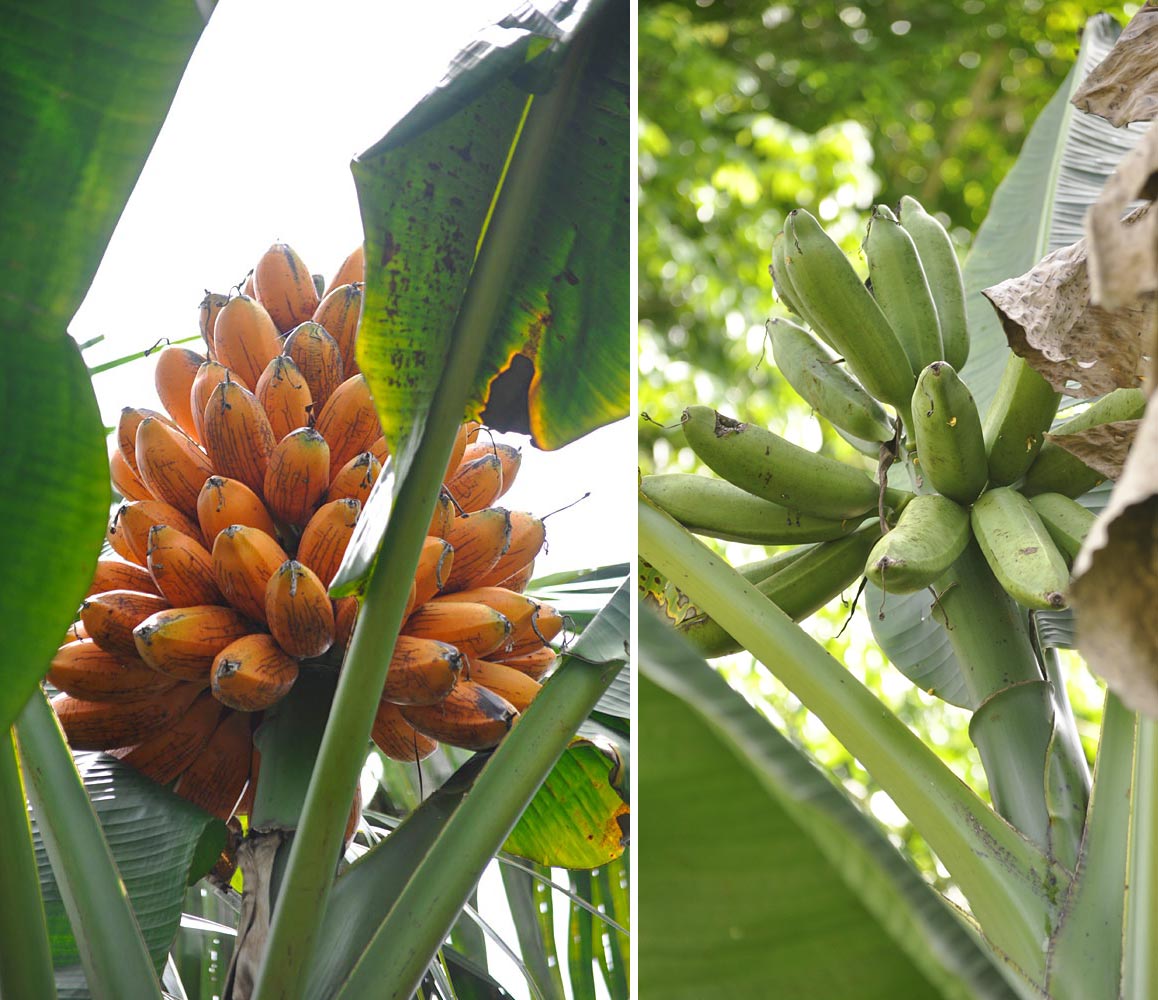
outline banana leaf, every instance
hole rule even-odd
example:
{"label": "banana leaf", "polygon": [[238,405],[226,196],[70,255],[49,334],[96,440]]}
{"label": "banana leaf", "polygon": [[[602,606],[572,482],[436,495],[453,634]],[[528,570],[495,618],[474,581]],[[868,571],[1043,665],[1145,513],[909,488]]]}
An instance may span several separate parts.
{"label": "banana leaf", "polygon": [[[4,524],[3,549],[14,568],[0,583],[0,620],[6,639],[4,681],[0,686],[0,728],[8,728],[33,691],[92,577],[110,500],[103,428],[89,376],[77,346],[65,331],[89,285],[126,200],[154,140],[202,25],[194,5],[186,2],[112,2],[81,7],[53,0],[34,9],[22,4],[5,4],[0,76],[4,123],[0,208],[5,286],[0,316],[9,354],[0,379],[0,401],[10,429],[0,463],[0,513]],[[37,567],[50,571],[28,576]]]}
{"label": "banana leaf", "polygon": [[841,790],[654,615],[644,614],[640,620],[641,722],[649,737],[640,746],[641,841],[647,845],[639,857],[639,920],[647,928],[639,947],[640,1000],[771,995],[796,996],[1017,997],[969,929]]}

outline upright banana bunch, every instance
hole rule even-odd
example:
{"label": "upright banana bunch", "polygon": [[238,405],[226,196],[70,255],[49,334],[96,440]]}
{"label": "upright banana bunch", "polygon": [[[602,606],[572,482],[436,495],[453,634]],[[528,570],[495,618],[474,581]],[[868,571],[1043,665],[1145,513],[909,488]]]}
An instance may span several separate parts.
{"label": "upright banana bunch", "polygon": [[[360,604],[355,596],[333,601],[327,593],[370,490],[387,460],[386,442],[353,349],[363,300],[361,247],[350,255],[324,293],[291,247],[275,243],[251,273],[252,294],[205,295],[199,318],[206,354],[171,345],[156,358],[155,383],[166,413],[126,406],[118,422],[109,473],[124,502],[112,517],[107,538],[117,557],[101,559],[80,615],[54,659],[47,679],[59,690],[53,705],[73,749],[106,750],[223,819],[246,809],[259,762],[251,737],[263,712],[289,693],[305,660],[336,667],[354,627]],[[373,740],[390,757],[415,762],[433,753],[439,741],[470,749],[493,748],[535,695],[556,654],[550,644],[564,624],[555,610],[522,594],[546,535],[541,518],[493,506],[514,482],[522,459],[518,449],[493,441],[478,422],[460,426],[439,501],[409,593],[405,623],[394,651],[374,725]]]}
{"label": "upright banana bunch", "polygon": [[[885,488],[868,472],[800,448],[769,431],[696,405],[685,409],[681,423],[688,445],[720,479],[689,475],[651,475],[641,481],[642,494],[693,531],[722,539],[800,547],[741,569],[752,583],[796,619],[810,613],[863,574],[888,593],[907,593],[936,584],[975,538],[999,582],[1024,607],[1043,610],[1065,607],[1070,564],[1094,517],[1074,499],[1099,483],[1101,477],[1056,444],[1042,444],[1060,403],[1058,394],[1023,360],[1012,356],[994,402],[983,421],[960,372],[970,354],[963,280],[951,239],[937,220],[907,196],[896,214],[884,205],[874,208],[864,244],[869,280],[865,283],[838,245],[806,210],[793,211],[774,240],[770,270],[778,297],[805,325],[777,317],[767,324],[776,363],[788,383],[851,444],[883,464],[913,453],[914,493]],[[677,592],[659,598],[680,628],[710,656],[730,651],[737,645]],[[1144,404],[1141,390],[1115,391],[1060,428],[1058,433],[1139,416]]]}

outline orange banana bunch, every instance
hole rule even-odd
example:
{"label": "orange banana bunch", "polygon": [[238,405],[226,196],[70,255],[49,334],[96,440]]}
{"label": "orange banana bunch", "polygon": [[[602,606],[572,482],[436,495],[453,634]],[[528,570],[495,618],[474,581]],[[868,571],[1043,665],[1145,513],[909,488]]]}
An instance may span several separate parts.
{"label": "orange banana bunch", "polygon": [[[102,558],[83,608],[52,663],[49,679],[59,692],[53,703],[74,747],[109,751],[225,820],[247,807],[258,760],[251,741],[262,712],[285,696],[312,659],[339,660],[354,628],[359,599],[331,600],[328,591],[373,484],[390,457],[369,389],[355,362],[354,349],[362,305],[362,254],[352,253],[324,293],[291,247],[276,243],[257,264],[245,293],[206,294],[199,321],[206,354],[170,346],[158,354],[154,383],[166,412],[126,406],[116,428],[109,476],[125,499],[112,518],[107,539],[118,558]],[[522,455],[470,420],[460,428],[410,592],[406,621],[393,653],[374,728],[373,741],[389,756],[414,762],[432,753],[439,740],[472,749],[493,748],[534,695],[553,662],[563,620],[553,609],[522,594],[545,538],[542,520],[494,506],[513,484]]]}

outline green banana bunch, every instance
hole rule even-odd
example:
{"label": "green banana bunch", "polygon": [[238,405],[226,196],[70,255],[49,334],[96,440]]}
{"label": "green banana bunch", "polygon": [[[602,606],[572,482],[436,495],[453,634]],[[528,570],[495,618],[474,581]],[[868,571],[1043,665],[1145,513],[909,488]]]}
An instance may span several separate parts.
{"label": "green banana bunch", "polygon": [[766,545],[794,545],[838,538],[853,531],[861,520],[834,520],[796,512],[755,496],[728,482],[699,475],[677,473],[643,476],[639,488],[646,497],[692,532],[725,540]]}
{"label": "green banana bunch", "polygon": [[873,296],[902,344],[914,375],[918,375],[928,365],[944,357],[937,308],[914,240],[886,206],[878,205],[870,218],[864,244]]}
{"label": "green banana bunch", "polygon": [[995,396],[985,416],[983,430],[988,459],[989,481],[995,485],[1008,485],[1021,478],[1033,462],[1042,446],[1045,434],[1053,420],[1061,397],[1046,380],[1021,357],[1010,354]]}
{"label": "green banana bunch", "polygon": [[1027,498],[1011,487],[997,487],[987,491],[974,503],[971,513],[972,528],[992,572],[1009,595],[1025,607],[1042,610],[1065,608],[1069,573],[1066,562],[1038,513]]}
{"label": "green banana bunch", "polygon": [[[757,589],[795,621],[799,622],[824,606],[861,576],[867,554],[880,535],[879,525],[873,522],[844,538],[794,550],[794,557],[782,563],[771,574],[753,580],[753,569],[767,561],[740,569]],[[694,613],[683,618],[675,627],[708,658],[735,653],[743,647],[705,613]]]}
{"label": "green banana bunch", "polygon": [[844,358],[866,389],[876,398],[897,408],[902,414],[907,412],[915,379],[902,344],[886,317],[839,246],[828,236],[815,218],[804,210],[795,210],[786,218],[783,271],[792,289],[791,294],[808,314],[804,317],[819,336]]}
{"label": "green banana bunch", "polygon": [[918,463],[925,479],[940,493],[964,505],[973,503],[987,483],[988,470],[983,433],[975,402],[967,387],[948,362],[934,362],[921,371],[912,400],[912,431],[916,441]]}
{"label": "green banana bunch", "polygon": [[785,319],[776,318],[769,321],[767,327],[777,368],[796,392],[811,405],[813,409],[837,428],[864,442],[881,442],[893,439],[894,431],[887,413],[829,354],[824,347],[803,328]]}
{"label": "green banana bunch", "polygon": [[969,355],[969,339],[963,277],[958,257],[951,238],[937,219],[927,213],[916,199],[906,196],[901,199],[899,210],[901,224],[914,241],[936,306],[943,349],[942,359],[947,361],[960,373]]}
{"label": "green banana bunch", "polygon": [[[799,514],[806,512],[815,517],[839,520],[858,518],[877,508],[880,501],[879,487],[868,475],[843,463],[796,446],[771,431],[724,416],[710,407],[690,406],[682,414],[683,431],[688,444],[702,461],[722,478],[749,493]],[[885,506],[901,507],[910,495],[888,488],[884,497]]]}
{"label": "green banana bunch", "polygon": [[774,291],[782,303],[793,313],[802,319],[815,329],[816,325],[806,306],[801,300],[787,272],[786,251],[787,238],[783,230],[774,235],[772,249],[772,261],[768,270],[773,279]]}
{"label": "green banana bunch", "polygon": [[1069,565],[1073,563],[1096,517],[1092,512],[1073,499],[1058,493],[1042,493],[1031,498],[1030,502]]}
{"label": "green banana bunch", "polygon": [[[1028,496],[1046,492],[1056,492],[1072,498],[1080,496],[1104,481],[1105,477],[1053,441],[1047,441],[1027,471],[1022,490]],[[1146,400],[1142,389],[1120,388],[1104,396],[1092,404],[1083,413],[1056,427],[1051,436],[1059,436],[1076,433],[1097,425],[1140,418],[1145,410]]]}
{"label": "green banana bunch", "polygon": [[870,581],[885,592],[901,594],[914,592],[930,585],[947,571],[968,545],[971,535],[969,512],[949,498],[935,493],[915,497],[903,510],[895,527],[879,540],[868,555],[865,572]]}

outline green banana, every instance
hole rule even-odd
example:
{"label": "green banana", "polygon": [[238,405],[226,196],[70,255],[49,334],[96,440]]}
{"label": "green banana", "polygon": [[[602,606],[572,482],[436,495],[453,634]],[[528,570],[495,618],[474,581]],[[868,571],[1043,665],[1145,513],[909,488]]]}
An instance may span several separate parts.
{"label": "green banana", "polygon": [[947,497],[935,493],[915,497],[904,509],[895,527],[879,540],[868,555],[865,572],[870,581],[886,592],[901,594],[914,592],[930,585],[948,570],[965,549],[971,537],[970,515],[964,508]]}
{"label": "green banana", "polygon": [[[877,508],[880,499],[878,485],[864,473],[840,462],[799,447],[766,429],[729,418],[706,406],[691,406],[683,412],[682,421],[685,438],[698,457],[719,476],[749,493],[783,507],[796,514],[839,520],[859,517]],[[902,491],[887,489],[884,496],[885,506],[900,506],[909,496]]]}
{"label": "green banana", "polygon": [[853,531],[860,522],[860,518],[842,521],[795,512],[755,496],[728,482],[699,475],[677,473],[643,476],[639,488],[646,497],[692,532],[725,540],[766,545],[792,545],[838,538]]}
{"label": "green banana", "polygon": [[1049,533],[1070,566],[1079,551],[1089,530],[1096,518],[1094,514],[1075,500],[1058,493],[1042,493],[1031,498],[1030,503],[1037,512]]}
{"label": "green banana", "polygon": [[987,482],[988,472],[981,422],[972,396],[951,365],[944,361],[932,363],[921,372],[912,400],[913,435],[916,441],[918,463],[924,477],[938,492],[964,505],[970,504],[981,492]]}
{"label": "green banana", "polygon": [[1012,353],[1007,361],[997,392],[986,413],[983,428],[988,458],[989,481],[996,485],[1009,485],[1022,477],[1033,462],[1044,442],[1044,436],[1054,418],[1061,397],[1045,379],[1021,357]]}
{"label": "green banana", "polygon": [[811,325],[813,324],[806,307],[801,301],[787,273],[785,255],[786,237],[782,230],[774,235],[772,249],[772,260],[769,270],[777,297],[790,311]]}
{"label": "green banana", "polygon": [[902,344],[914,375],[918,375],[927,365],[944,357],[936,305],[914,241],[886,206],[877,206],[870,219],[864,244],[873,296]]}
{"label": "green banana", "polygon": [[1025,607],[1042,610],[1065,608],[1069,574],[1066,562],[1039,515],[1027,498],[1011,487],[997,487],[986,492],[973,504],[971,515],[973,532],[992,571],[1007,593]]}
{"label": "green banana", "polygon": [[[856,580],[862,573],[867,553],[880,536],[879,524],[873,523],[844,538],[808,547],[801,554],[772,574],[758,581],[750,579],[762,593],[795,621],[799,622],[827,604]],[[715,657],[737,652],[743,647],[705,613],[685,616],[675,627],[698,648],[705,657]]]}
{"label": "green banana", "polygon": [[902,345],[888,320],[842,250],[824,231],[816,219],[805,210],[793,210],[785,220],[785,271],[799,300],[810,314],[807,318],[816,333],[844,358],[866,389],[878,399],[895,407],[902,413],[907,412],[915,380]]}
{"label": "green banana", "polygon": [[937,219],[926,212],[916,199],[906,196],[901,199],[899,209],[900,221],[915,243],[937,310],[944,358],[959,372],[963,369],[969,354],[970,346],[963,276],[958,256],[950,236]]}
{"label": "green banana", "polygon": [[775,362],[781,373],[796,392],[818,413],[836,427],[864,441],[879,442],[891,440],[895,434],[888,414],[805,329],[787,320],[777,318],[769,321],[767,326]]}
{"label": "green banana", "polygon": [[[1050,439],[1046,442],[1027,472],[1022,490],[1028,496],[1046,492],[1056,492],[1072,498],[1078,497],[1103,482],[1105,477]],[[1144,392],[1136,388],[1120,388],[1104,396],[1092,404],[1081,414],[1061,424],[1051,432],[1051,438],[1079,432],[1101,424],[1138,419],[1143,415],[1146,403]]]}

